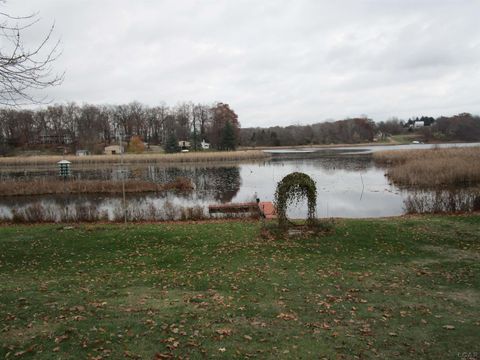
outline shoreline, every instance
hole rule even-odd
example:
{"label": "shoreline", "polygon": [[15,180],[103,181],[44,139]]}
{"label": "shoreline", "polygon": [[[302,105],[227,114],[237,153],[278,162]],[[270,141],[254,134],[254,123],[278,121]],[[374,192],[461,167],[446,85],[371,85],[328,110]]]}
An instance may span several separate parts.
{"label": "shoreline", "polygon": [[[58,221],[26,222],[0,221],[0,228],[5,227],[27,227],[55,225],[59,227],[68,227],[68,229],[60,229],[65,230],[75,229],[84,226],[118,226],[126,228],[147,225],[193,225],[212,224],[235,223],[247,223],[252,224],[257,223],[261,223],[261,220],[250,217],[228,217],[224,218],[205,218],[197,220],[188,219],[182,220],[161,220],[157,221],[147,220],[129,221],[125,224],[123,218],[117,221],[113,220],[109,221],[104,220],[92,221],[78,221],[66,222]],[[457,218],[462,217],[466,218],[480,216],[480,211],[461,211],[457,212],[427,213],[417,213],[378,217],[342,217],[318,218],[319,221],[333,221],[337,223],[353,221],[369,222],[376,221],[384,221],[418,219],[448,217]],[[271,224],[276,222],[276,220],[265,220],[265,224]],[[303,221],[306,219],[290,219],[293,221]]]}
{"label": "shoreline", "polygon": [[[135,154],[127,153],[123,155],[123,160],[124,164],[187,164],[217,162],[233,162],[270,159],[272,155],[265,150],[300,149],[312,148],[317,149],[354,148],[386,146],[410,145],[410,142],[371,142],[369,143],[341,144],[322,144],[300,145],[283,146],[241,147],[235,151],[227,151],[197,152],[166,154],[164,153],[151,153]],[[67,160],[79,164],[85,165],[92,164],[119,164],[121,161],[121,155],[103,155],[74,156],[76,155],[32,155],[6,156],[0,157],[0,166],[44,165],[50,165],[56,163],[61,160]],[[447,141],[442,142],[429,142],[424,144],[436,145],[434,144],[467,144],[476,142]]]}
{"label": "shoreline", "polygon": [[[220,162],[269,159],[270,155],[260,150],[239,150],[235,151],[197,152],[167,154],[154,153],[138,154],[123,154],[123,164],[137,164],[160,163],[178,164],[183,163],[197,163]],[[0,166],[39,165],[54,164],[61,160],[66,160],[80,164],[119,164],[122,160],[121,155],[90,155],[86,156],[64,155],[35,155],[33,156],[24,156],[0,157]]]}
{"label": "shoreline", "polygon": [[121,181],[103,180],[70,180],[64,181],[60,180],[38,181],[6,181],[0,182],[0,197],[38,196],[55,195],[72,195],[85,194],[108,195],[120,195],[124,192],[128,194],[143,193],[163,193],[169,191],[173,191],[181,193],[189,193],[193,191],[194,187],[190,180],[185,178],[178,178],[173,181],[166,183],[159,183],[137,180],[126,180],[123,185]]}

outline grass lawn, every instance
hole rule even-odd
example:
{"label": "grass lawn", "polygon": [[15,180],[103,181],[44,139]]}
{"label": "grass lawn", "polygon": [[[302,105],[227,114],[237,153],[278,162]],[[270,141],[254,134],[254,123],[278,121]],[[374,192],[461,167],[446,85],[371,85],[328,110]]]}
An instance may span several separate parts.
{"label": "grass lawn", "polygon": [[387,142],[393,143],[396,144],[409,144],[413,141],[416,140],[420,140],[424,137],[423,136],[417,133],[406,133],[408,134],[403,134],[393,135],[389,138]]}
{"label": "grass lawn", "polygon": [[433,216],[370,220],[338,220],[333,234],[317,238],[277,239],[261,235],[260,224],[252,222],[235,222],[192,224],[80,225],[74,229],[64,229],[61,225],[0,226],[0,358],[96,358],[166,359],[173,358],[251,358],[331,359],[376,358],[455,359],[480,358],[480,215],[464,216]]}

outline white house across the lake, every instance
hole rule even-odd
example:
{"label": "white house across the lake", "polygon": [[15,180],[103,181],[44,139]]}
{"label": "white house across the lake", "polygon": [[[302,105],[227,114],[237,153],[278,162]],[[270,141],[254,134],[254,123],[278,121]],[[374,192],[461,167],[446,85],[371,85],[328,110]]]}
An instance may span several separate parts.
{"label": "white house across the lake", "polygon": [[181,150],[188,150],[190,147],[191,146],[189,141],[185,141],[183,140],[178,142],[178,146],[179,146]]}
{"label": "white house across the lake", "polygon": [[77,150],[76,152],[76,156],[86,156],[90,155],[90,152],[87,150]]}
{"label": "white house across the lake", "polygon": [[122,146],[118,145],[111,145],[106,147],[105,146],[104,153],[107,155],[112,155],[121,154],[123,150]]}

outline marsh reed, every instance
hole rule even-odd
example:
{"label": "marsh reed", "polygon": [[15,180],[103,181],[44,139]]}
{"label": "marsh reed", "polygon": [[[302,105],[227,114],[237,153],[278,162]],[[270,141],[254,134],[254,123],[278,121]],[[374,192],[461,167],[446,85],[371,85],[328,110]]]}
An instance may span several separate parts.
{"label": "marsh reed", "polygon": [[475,189],[462,189],[455,191],[447,191],[443,190],[422,192],[415,192],[407,197],[404,201],[404,208],[407,214],[438,213],[450,213],[480,211],[480,188]]}
{"label": "marsh reed", "polygon": [[[10,214],[4,212],[0,214],[0,224],[5,223],[67,223],[90,222],[115,222],[120,223],[124,221],[124,210],[122,204],[117,204],[111,209],[111,213],[95,204],[89,202],[77,204],[67,204],[66,206],[53,203],[44,202],[40,200],[29,204],[12,209]],[[166,200],[160,207],[152,202],[135,201],[129,202],[126,209],[127,221],[132,223],[145,222],[180,221],[198,221],[210,219],[249,219],[253,217],[248,214],[224,214],[221,216],[215,216],[209,215],[205,208],[199,205],[191,206],[182,206]]]}
{"label": "marsh reed", "polygon": [[[154,163],[184,163],[207,162],[241,161],[250,160],[257,160],[269,158],[269,154],[259,150],[247,150],[243,151],[204,152],[179,153],[169,154],[124,154],[124,162],[129,164]],[[69,155],[65,156],[57,155],[40,155],[38,156],[29,156],[23,157],[19,156],[13,157],[0,157],[0,166],[40,165],[53,164],[63,159],[70,161],[76,164],[105,164],[120,163],[120,155],[101,155],[79,156]]]}
{"label": "marsh reed", "polygon": [[[84,194],[88,193],[107,194],[122,194],[122,182],[110,180],[69,180],[65,181],[47,179],[49,180],[35,180],[23,181],[9,180],[0,182],[0,196],[14,196],[37,195],[62,194],[66,193],[71,194]],[[184,178],[179,178],[167,183],[157,183],[139,180],[125,180],[125,193],[155,192],[174,191],[183,193],[187,193],[193,191],[193,186],[191,180]]]}
{"label": "marsh reed", "polygon": [[391,181],[396,184],[402,186],[410,186],[428,188],[434,188],[452,186],[468,186],[480,183],[480,147],[470,147],[468,148],[440,148],[416,150],[402,150],[384,151],[373,154],[375,162],[380,165],[386,165],[388,169],[386,174]]}

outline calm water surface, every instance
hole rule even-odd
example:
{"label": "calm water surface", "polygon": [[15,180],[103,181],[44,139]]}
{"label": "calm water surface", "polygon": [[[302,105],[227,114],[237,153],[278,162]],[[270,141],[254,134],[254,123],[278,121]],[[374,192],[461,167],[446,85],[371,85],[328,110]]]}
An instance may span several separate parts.
{"label": "calm water surface", "polygon": [[[418,193],[412,190],[400,189],[390,184],[385,176],[385,169],[374,165],[371,152],[387,149],[424,148],[430,145],[417,144],[396,146],[348,147],[331,149],[271,150],[272,158],[266,161],[236,164],[214,164],[163,166],[159,164],[132,165],[127,167],[127,176],[131,179],[141,179],[162,183],[182,176],[191,179],[196,188],[192,195],[187,196],[147,194],[149,195],[127,195],[127,204],[131,211],[148,206],[163,208],[166,202],[175,206],[200,206],[206,208],[209,204],[220,203],[253,201],[256,195],[263,201],[273,201],[276,184],[285,176],[294,171],[306,173],[316,181],[318,194],[317,213],[318,217],[378,217],[400,215],[405,212],[405,200]],[[82,195],[67,195],[61,196],[10,197],[0,198],[0,217],[9,218],[14,208],[21,208],[37,202],[59,209],[80,204],[93,204],[113,218],[115,210],[122,206],[122,198],[114,196]],[[73,177],[80,179],[106,179],[117,180],[121,179],[121,173],[116,165],[82,166],[72,164]],[[57,169],[45,166],[41,168],[29,169],[0,169],[0,179],[14,179],[22,180],[36,178],[48,179],[57,177]],[[306,201],[296,206],[291,206],[288,211],[290,217],[301,218],[306,216]],[[471,147],[478,144],[463,144]]]}

